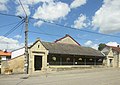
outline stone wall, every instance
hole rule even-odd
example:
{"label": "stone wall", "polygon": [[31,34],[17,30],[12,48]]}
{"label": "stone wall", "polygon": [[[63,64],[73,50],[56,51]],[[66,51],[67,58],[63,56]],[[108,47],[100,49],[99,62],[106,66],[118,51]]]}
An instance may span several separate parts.
{"label": "stone wall", "polygon": [[4,74],[18,73],[24,73],[24,55],[17,57],[7,61],[2,61],[1,66],[1,73]]}
{"label": "stone wall", "polygon": [[42,44],[40,40],[39,40],[36,42],[35,43],[29,50],[29,74],[33,73],[34,72],[35,72],[34,62],[35,64],[34,60],[35,56],[41,56],[42,58],[42,68],[41,69],[42,71],[46,69],[47,67],[47,58],[48,52],[44,46]]}

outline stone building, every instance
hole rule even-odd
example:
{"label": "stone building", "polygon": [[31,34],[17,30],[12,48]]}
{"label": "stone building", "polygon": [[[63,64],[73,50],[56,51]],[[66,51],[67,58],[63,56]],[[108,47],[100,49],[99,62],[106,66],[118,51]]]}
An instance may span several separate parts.
{"label": "stone building", "polygon": [[109,67],[120,67],[120,49],[119,44],[117,47],[111,46],[106,46],[102,51],[105,55],[106,56],[105,61],[106,66]]}
{"label": "stone building", "polygon": [[11,52],[4,51],[0,50],[0,74],[1,72],[1,63],[2,61],[6,61],[11,59]]}
{"label": "stone building", "polygon": [[[45,70],[49,71],[56,68],[65,68],[82,67],[87,67],[96,66],[101,66],[103,63],[103,59],[105,58],[101,52],[92,48],[88,47],[84,47],[82,46],[70,36],[68,35],[67,35],[64,37],[59,39],[54,42],[44,42],[39,39],[38,39],[28,48],[29,54],[29,69],[28,67],[29,73],[32,73],[36,71],[40,70],[44,71]],[[12,70],[13,68],[13,72],[18,72],[18,69],[20,70],[19,71],[24,72],[24,56],[25,49],[23,48],[16,50],[12,52],[12,57],[13,59],[9,61],[8,65]],[[9,64],[10,63],[12,63],[16,62],[17,60],[17,63],[14,65],[16,66],[20,68],[16,68],[13,66],[14,64],[9,65]],[[19,61],[20,58],[20,63]],[[22,61],[23,63],[21,63]]]}

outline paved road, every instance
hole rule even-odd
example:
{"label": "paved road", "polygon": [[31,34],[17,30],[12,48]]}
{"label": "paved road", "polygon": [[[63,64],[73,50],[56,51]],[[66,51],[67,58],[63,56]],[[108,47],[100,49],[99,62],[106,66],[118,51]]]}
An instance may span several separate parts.
{"label": "paved road", "polygon": [[120,69],[111,68],[109,69],[98,69],[82,70],[77,70],[67,71],[57,72],[45,75],[40,75],[37,73],[33,75],[27,79],[23,79],[21,78],[25,76],[23,75],[18,75],[4,76],[0,76],[0,85],[120,85]]}

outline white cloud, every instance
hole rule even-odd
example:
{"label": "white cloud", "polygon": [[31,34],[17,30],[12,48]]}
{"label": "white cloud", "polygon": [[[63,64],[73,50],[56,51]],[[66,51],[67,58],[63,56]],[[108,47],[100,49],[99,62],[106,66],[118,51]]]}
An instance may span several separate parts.
{"label": "white cloud", "polygon": [[75,0],[71,3],[70,8],[76,8],[81,6],[85,4],[86,4],[86,0]]}
{"label": "white cloud", "polygon": [[85,45],[88,46],[92,44],[92,40],[91,42],[90,40],[86,42]]}
{"label": "white cloud", "polygon": [[[21,0],[23,6],[25,10],[27,15],[30,15],[31,14],[30,10],[30,6],[34,6],[36,4],[41,2],[45,3],[46,1],[46,3],[53,2],[53,0]],[[19,0],[15,0],[17,1],[15,2],[18,6],[16,8],[16,15],[20,15],[24,16],[25,14],[21,6],[22,5],[18,5],[20,4]]]}
{"label": "white cloud", "polygon": [[16,15],[23,15],[21,16],[25,15],[24,11],[25,10],[26,14],[29,15],[30,15],[30,12],[29,5],[23,5],[24,9],[24,10],[22,8],[20,4],[18,7],[17,5],[16,11]]}
{"label": "white cloud", "polygon": [[117,48],[117,45],[120,45],[116,42],[109,42],[107,43],[106,44],[106,45],[111,46],[116,46]]}
{"label": "white cloud", "polygon": [[[72,10],[70,9],[75,8],[85,4],[87,0],[74,0],[71,4],[70,6],[67,4],[60,1],[50,0],[21,0],[22,3],[24,7],[27,14],[29,15],[31,14],[30,10],[30,6],[32,6],[32,7],[39,3],[41,3],[39,7],[35,10],[35,13],[33,13],[33,18],[38,19],[42,19],[48,21],[55,21],[65,18],[66,15],[68,15],[68,13]],[[87,21],[83,20],[82,22],[82,19],[86,19],[86,16],[82,16],[81,14],[80,22],[79,20],[77,23],[77,19],[75,24],[77,25],[77,27],[83,26],[81,27],[86,27],[87,24],[85,22]],[[22,8],[19,4],[19,0],[16,0],[16,4],[18,5],[16,9],[16,15],[25,15],[25,14]],[[41,26],[42,22],[41,21],[37,21],[39,22],[34,23],[34,26]]]}
{"label": "white cloud", "polygon": [[95,16],[94,15],[92,23],[95,29],[99,28],[99,32],[104,33],[109,33],[120,32],[120,18],[119,20],[120,14],[120,0],[104,0],[104,3],[100,9],[96,11]]}
{"label": "white cloud", "polygon": [[52,2],[48,4],[44,3],[43,4],[43,5],[38,7],[38,8],[33,16],[34,18],[38,19],[42,19],[50,21],[54,21],[65,17],[70,11],[70,9],[68,5],[68,4],[60,2]]}
{"label": "white cloud", "polygon": [[0,0],[0,11],[8,11],[7,5],[8,1],[9,0]]}
{"label": "white cloud", "polygon": [[14,38],[19,39],[23,37],[19,35],[15,35]]}
{"label": "white cloud", "polygon": [[86,16],[82,14],[81,13],[77,20],[74,21],[74,25],[72,27],[80,29],[84,27],[87,27],[90,23],[88,21]]}
{"label": "white cloud", "polygon": [[94,44],[91,40],[89,40],[83,44],[86,46],[91,47],[97,50],[98,48],[98,44]]}
{"label": "white cloud", "polygon": [[35,22],[34,25],[35,26],[41,27],[40,26],[45,22],[41,21],[37,21],[39,22]]}
{"label": "white cloud", "polygon": [[24,46],[24,44],[22,43],[20,43],[16,40],[11,38],[3,37],[5,36],[0,36],[0,49],[2,50],[6,49],[13,50]]}
{"label": "white cloud", "polygon": [[[53,2],[53,0],[21,0],[22,4],[31,5],[36,4],[41,2],[45,3],[46,1],[46,3]],[[19,0],[16,0],[16,3],[19,3]]]}

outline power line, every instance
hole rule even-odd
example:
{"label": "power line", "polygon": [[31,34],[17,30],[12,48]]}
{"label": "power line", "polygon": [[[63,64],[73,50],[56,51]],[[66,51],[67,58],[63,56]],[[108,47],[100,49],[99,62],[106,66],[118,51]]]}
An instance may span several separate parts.
{"label": "power line", "polygon": [[[22,30],[21,28],[20,36],[22,36],[23,28],[24,25],[22,25]],[[20,42],[20,38],[19,37],[18,42]]]}
{"label": "power line", "polygon": [[18,16],[9,14],[0,13],[0,15],[8,16],[17,17],[22,19],[23,17],[22,16]]}
{"label": "power line", "polygon": [[[58,35],[46,33],[45,31],[42,32],[30,31],[29,32],[37,34],[40,34],[47,35],[59,37],[64,36],[62,35]],[[87,40],[98,41],[96,40],[86,38],[74,37],[72,38],[78,39]],[[33,24],[31,21],[30,22]],[[39,28],[39,30],[40,30],[40,29]]]}
{"label": "power line", "polygon": [[[59,35],[47,33],[40,32],[32,31],[29,30],[28,32],[37,34],[41,34],[46,35],[59,37],[63,36],[64,35]],[[74,37],[73,38],[77,39],[88,40],[97,41],[95,40],[86,38]]]}
{"label": "power line", "polygon": [[[25,61],[24,66],[25,70],[24,68],[26,74],[28,74],[29,66],[29,60],[28,47],[28,17],[26,12],[23,6],[21,1],[19,0],[20,4],[21,5],[24,12],[26,16],[27,17],[22,17],[20,16],[21,19],[25,19],[21,21],[23,22],[18,23],[15,27],[8,31],[4,36],[7,36],[15,30],[18,28],[16,27],[18,27],[22,24],[23,24],[24,21],[25,23]],[[9,15],[3,14],[1,15],[11,16],[13,15]]]}
{"label": "power line", "polygon": [[25,61],[24,65],[25,63],[24,67],[25,69],[24,70],[27,75],[29,71],[29,60],[28,47],[28,17],[26,12],[23,6],[21,1],[19,0],[20,4],[21,5],[24,12],[26,16],[24,19],[25,19]]}
{"label": "power line", "polygon": [[[62,37],[64,35],[60,35],[56,34],[58,35],[54,34],[46,33],[42,32],[38,32],[29,30],[28,32],[36,34],[40,34],[45,35],[58,37]],[[75,37],[73,36],[74,39],[86,40],[84,41],[88,40],[86,41],[90,40],[96,42],[96,41],[100,41],[101,40],[93,39],[85,38],[79,37]]]}
{"label": "power line", "polygon": [[73,27],[61,25],[61,24],[51,22],[43,20],[44,19],[37,19],[29,17],[31,18],[29,19],[40,20],[46,23],[58,26],[63,27],[74,30],[76,30],[89,33],[100,35],[104,36],[102,35],[112,37],[120,38],[120,36],[111,35],[107,34],[103,34],[99,33],[86,30],[81,29],[77,29]]}
{"label": "power line", "polygon": [[25,19],[22,20],[16,25],[6,33],[5,33],[1,39],[0,40],[0,41],[4,39],[4,37],[6,37],[13,32],[22,24],[23,24],[24,20]]}
{"label": "power line", "polygon": [[6,37],[14,31],[22,24],[23,24],[24,20],[25,19],[22,20],[16,25],[6,33],[2,36]]}
{"label": "power line", "polygon": [[13,25],[19,22],[15,22],[13,23],[8,24],[4,25],[2,25],[1,24],[0,29],[8,26]]}
{"label": "power line", "polygon": [[17,43],[13,43],[5,42],[0,42],[0,44],[15,44]]}
{"label": "power line", "polygon": [[27,14],[25,10],[21,1],[22,0],[19,0],[21,6],[26,16],[27,16]]}
{"label": "power line", "polygon": [[29,32],[37,34],[42,34],[47,35],[56,36],[59,37],[63,35],[58,35],[46,33],[41,32],[31,31],[29,29],[28,33]]}
{"label": "power line", "polygon": [[[45,32],[43,33],[47,33],[43,30],[38,28],[39,30]],[[28,21],[32,24],[33,24],[31,21],[31,20]]]}
{"label": "power line", "polygon": [[[0,44],[18,44],[18,43],[14,43],[6,42],[2,41],[4,42],[0,42]],[[22,25],[22,28],[20,32],[20,37],[22,35],[23,27]],[[18,42],[19,42],[20,39],[18,39]]]}

